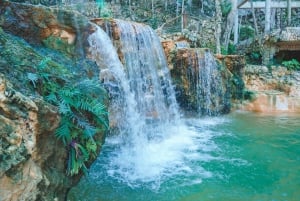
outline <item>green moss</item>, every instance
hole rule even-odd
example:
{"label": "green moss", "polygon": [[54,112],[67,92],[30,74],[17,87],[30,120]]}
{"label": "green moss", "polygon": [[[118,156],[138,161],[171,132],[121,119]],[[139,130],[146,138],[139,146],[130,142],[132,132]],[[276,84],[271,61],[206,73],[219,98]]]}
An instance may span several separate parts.
{"label": "green moss", "polygon": [[49,36],[49,37],[43,40],[43,43],[46,47],[60,51],[62,53],[66,54],[70,56],[74,56],[75,52],[75,46],[73,44],[69,44],[68,41],[65,40],[59,37],[53,36]]}
{"label": "green moss", "polygon": [[244,100],[254,101],[256,99],[257,95],[254,91],[247,90],[243,90],[243,94]]}

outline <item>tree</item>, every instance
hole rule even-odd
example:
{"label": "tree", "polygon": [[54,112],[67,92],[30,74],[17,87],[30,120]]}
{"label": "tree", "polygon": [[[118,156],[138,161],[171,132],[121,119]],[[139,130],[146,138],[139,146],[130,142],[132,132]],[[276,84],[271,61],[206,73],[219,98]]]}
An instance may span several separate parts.
{"label": "tree", "polygon": [[237,0],[231,0],[231,10],[227,18],[226,26],[223,37],[223,41],[224,41],[223,45],[226,52],[227,52],[230,38],[230,34],[231,34],[234,23],[234,20],[237,13]]}
{"label": "tree", "polygon": [[222,0],[215,0],[216,12],[216,29],[215,33],[216,45],[216,52],[217,54],[221,54],[221,46],[220,44],[221,30],[222,15],[221,8],[221,3],[220,1]]}

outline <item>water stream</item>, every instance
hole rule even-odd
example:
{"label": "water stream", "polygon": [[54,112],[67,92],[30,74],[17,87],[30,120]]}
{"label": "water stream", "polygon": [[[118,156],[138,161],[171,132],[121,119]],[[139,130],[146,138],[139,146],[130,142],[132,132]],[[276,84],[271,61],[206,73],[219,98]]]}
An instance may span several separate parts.
{"label": "water stream", "polygon": [[299,174],[300,160],[298,153],[300,153],[300,129],[298,117],[261,117],[250,114],[238,113],[226,117],[204,118],[184,118],[179,116],[176,100],[166,63],[159,41],[153,31],[149,27],[120,21],[116,21],[121,31],[121,48],[125,61],[123,67],[109,37],[99,28],[89,38],[91,55],[101,68],[101,73],[100,77],[111,93],[114,126],[118,128],[112,135],[107,136],[102,152],[91,168],[89,175],[83,178],[77,187],[73,188],[68,195],[69,201],[157,201],[186,200],[190,201],[207,200],[295,200],[300,197],[298,190],[300,178]]}
{"label": "water stream", "polygon": [[197,94],[197,98],[198,110],[200,114],[209,116],[221,114],[220,113],[223,109],[226,99],[225,94],[225,90],[222,83],[222,79],[221,72],[215,59],[212,53],[208,50],[196,50],[197,61],[199,70],[198,74],[199,78],[196,84]]}
{"label": "water stream", "polygon": [[[116,171],[116,163],[111,161],[111,157],[118,153],[118,149],[113,139],[108,139],[99,158],[93,165],[88,176],[83,179],[78,186],[70,191],[69,198],[73,201],[160,201],[217,201],[221,200],[232,201],[246,200],[251,201],[297,201],[300,196],[299,188],[300,184],[300,124],[300,117],[283,115],[277,116],[265,116],[249,113],[233,113],[224,117],[192,119],[184,119],[188,129],[177,128],[171,137],[156,144],[150,144],[144,148],[147,156],[134,158],[139,171],[130,169],[131,165],[127,163],[128,173],[127,177],[122,177]],[[118,159],[119,164],[128,162],[126,153]]]}

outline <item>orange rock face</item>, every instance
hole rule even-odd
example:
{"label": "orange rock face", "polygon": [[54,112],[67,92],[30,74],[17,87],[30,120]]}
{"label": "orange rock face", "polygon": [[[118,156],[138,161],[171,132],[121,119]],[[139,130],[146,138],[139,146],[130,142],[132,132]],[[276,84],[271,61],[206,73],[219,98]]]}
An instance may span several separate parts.
{"label": "orange rock face", "polygon": [[[70,47],[74,46],[73,50],[81,48],[83,44],[87,43],[87,38],[90,32],[94,31],[88,20],[78,14],[60,10],[52,10],[48,8],[40,6],[35,6],[24,4],[18,4],[10,2],[5,2],[1,1],[0,6],[0,15],[6,18],[0,21],[0,25],[5,31],[25,39],[28,42],[32,44],[40,44],[45,42],[52,48],[61,51]],[[49,44],[59,40],[59,44],[64,44],[64,47],[60,47],[56,44]],[[76,52],[64,52],[72,55],[76,54]],[[52,41],[46,40],[51,37]]]}
{"label": "orange rock face", "polygon": [[244,77],[246,88],[254,93],[254,98],[250,101],[245,101],[242,105],[240,109],[250,111],[264,113],[271,113],[269,114],[278,113],[300,113],[300,87],[299,72],[295,71],[289,71],[283,67],[272,67],[269,69],[264,66],[258,66],[248,65]]}

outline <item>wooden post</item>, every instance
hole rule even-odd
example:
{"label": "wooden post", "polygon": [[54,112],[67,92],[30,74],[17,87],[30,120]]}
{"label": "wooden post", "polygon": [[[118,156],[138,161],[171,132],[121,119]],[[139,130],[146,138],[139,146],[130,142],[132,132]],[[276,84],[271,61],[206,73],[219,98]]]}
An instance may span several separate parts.
{"label": "wooden post", "polygon": [[291,24],[291,0],[287,0],[287,25],[290,26]]}
{"label": "wooden post", "polygon": [[237,8],[236,11],[234,15],[235,15],[234,18],[234,45],[238,43],[239,37],[239,11]]}
{"label": "wooden post", "polygon": [[271,0],[266,0],[265,3],[265,34],[268,34],[271,30],[271,20],[270,22],[271,18]]}

